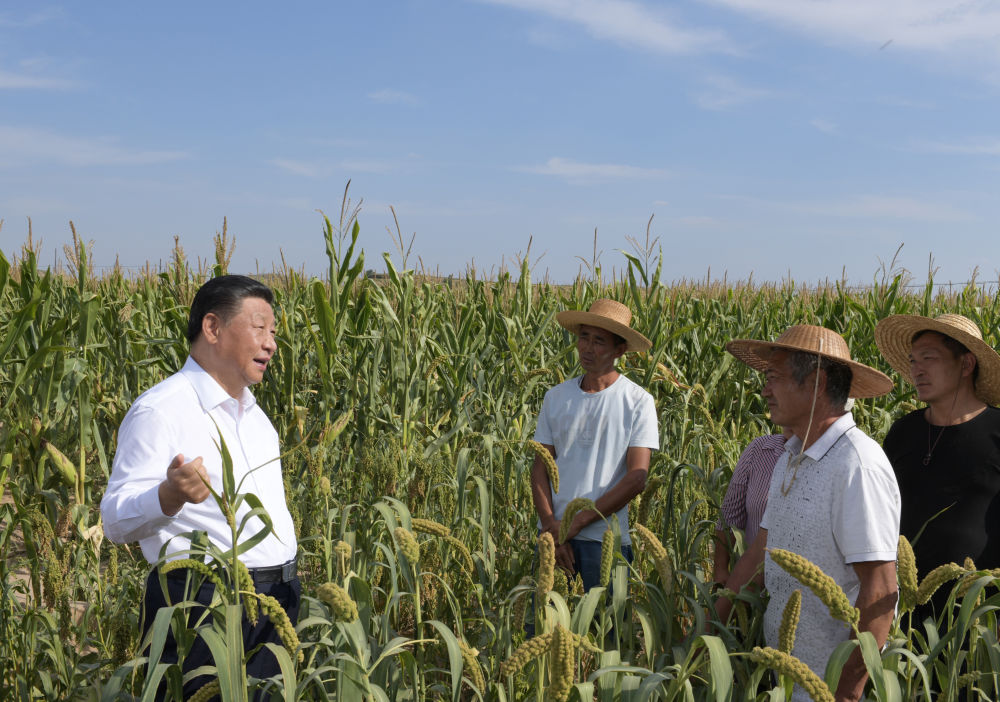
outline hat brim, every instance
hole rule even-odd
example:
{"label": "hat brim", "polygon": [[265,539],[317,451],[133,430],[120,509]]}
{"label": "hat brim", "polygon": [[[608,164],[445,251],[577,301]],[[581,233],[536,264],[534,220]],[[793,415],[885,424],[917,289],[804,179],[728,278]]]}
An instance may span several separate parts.
{"label": "hat brim", "polygon": [[587,325],[597,327],[611,332],[625,339],[628,351],[648,351],[652,345],[651,341],[640,333],[628,326],[612,320],[605,316],[585,311],[568,310],[557,313],[556,320],[562,327],[574,334],[578,334],[580,325]]}
{"label": "hat brim", "polygon": [[725,349],[743,363],[761,372],[765,372],[770,362],[770,357],[774,350],[799,351],[815,355],[820,355],[848,366],[852,372],[852,380],[848,397],[860,399],[878,397],[889,393],[893,387],[893,381],[883,373],[859,362],[828,354],[819,354],[813,349],[770,341],[740,339],[727,342]]}
{"label": "hat brim", "polygon": [[976,357],[979,371],[974,390],[976,397],[988,405],[1000,406],[1000,356],[994,348],[978,337],[945,322],[923,316],[901,314],[891,316],[879,321],[875,329],[875,341],[882,355],[892,368],[910,384],[914,384],[910,369],[910,356],[913,335],[921,331],[933,331],[952,338],[966,346]]}

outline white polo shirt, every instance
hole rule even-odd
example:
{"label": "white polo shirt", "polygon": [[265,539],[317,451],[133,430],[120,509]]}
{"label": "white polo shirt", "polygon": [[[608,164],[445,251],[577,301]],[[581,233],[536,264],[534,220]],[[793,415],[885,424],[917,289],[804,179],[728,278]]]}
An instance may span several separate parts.
{"label": "white polo shirt", "polygon": [[[183,454],[185,462],[201,456],[213,489],[221,493],[223,483],[221,454],[217,446],[220,431],[233,460],[236,485],[243,481],[240,491],[258,496],[273,522],[274,532],[239,557],[249,568],[277,566],[295,558],[297,546],[293,523],[287,508],[282,478],[278,434],[247,388],[238,401],[230,395],[190,357],[181,370],[142,394],[134,403],[120,426],[112,472],[101,505],[105,534],[116,543],[138,541],[148,562],[155,563],[165,545],[167,555],[189,548],[189,540],[178,535],[196,530],[205,530],[211,543],[223,550],[231,549],[231,530],[225,518],[212,496],[200,504],[185,504],[175,516],[163,515],[157,491],[175,454]],[[254,516],[239,539],[244,542],[262,529],[263,523]],[[237,526],[251,509],[245,502],[236,515]]]}
{"label": "white polo shirt", "polygon": [[[900,495],[892,468],[880,445],[857,428],[850,412],[840,417],[802,454],[797,471],[794,466],[803,444],[798,437],[790,438],[772,473],[767,507],[760,527],[768,529],[767,547],[784,549],[806,557],[839,583],[851,603],[855,603],[861,586],[851,564],[872,561],[895,561],[899,533]],[[768,555],[765,560],[765,584],[771,598],[765,614],[764,629],[768,645],[777,648],[781,618],[786,602],[794,590],[802,589],[802,605],[793,653],[822,678],[830,654],[839,643],[850,638],[849,626],[831,617],[826,606],[804,586],[777,565]],[[798,686],[792,699],[809,699]]]}

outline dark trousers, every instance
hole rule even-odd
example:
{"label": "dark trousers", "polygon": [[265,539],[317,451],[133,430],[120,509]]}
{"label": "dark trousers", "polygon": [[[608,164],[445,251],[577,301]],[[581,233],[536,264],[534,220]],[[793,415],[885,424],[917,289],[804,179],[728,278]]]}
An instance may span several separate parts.
{"label": "dark trousers", "polygon": [[[575,573],[580,574],[585,591],[588,591],[599,584],[600,578],[600,571],[602,542],[580,539],[573,539],[568,542],[573,550]],[[631,545],[621,545],[621,553],[629,564],[633,561],[633,555]],[[609,593],[611,588],[609,582]]]}
{"label": "dark trousers", "polygon": [[[203,581],[200,575],[185,569],[170,572],[165,577],[167,589],[166,595],[161,586],[158,571],[154,569],[147,579],[143,607],[143,637],[149,632],[159,608],[189,600],[201,603],[186,609],[187,625],[191,627],[209,624],[207,609],[212,600],[215,586],[211,582]],[[272,596],[284,607],[293,626],[297,621],[301,594],[301,585],[297,577],[287,582],[253,582],[257,593]],[[270,642],[281,645],[281,641],[269,618],[261,612],[256,625],[252,625],[244,614],[242,625],[245,652],[259,645]],[[270,650],[262,648],[248,660],[246,668],[248,676],[263,679],[278,674],[280,670],[277,660]],[[197,637],[184,659],[181,670],[185,674],[203,665],[215,665],[210,650],[202,639]],[[168,636],[159,662],[176,663],[179,658],[175,639],[171,630]],[[203,685],[213,680],[215,675],[201,675],[184,684],[184,698],[189,697]],[[166,685],[161,683],[156,699],[165,700]],[[262,692],[254,698],[260,700],[266,699]]]}
{"label": "dark trousers", "polygon": [[[600,569],[602,542],[580,539],[572,539],[568,542],[572,549],[574,557],[574,572],[568,576],[571,580],[579,573],[585,592],[600,584]],[[534,636],[534,596],[532,592],[528,618],[523,627],[528,637]],[[622,544],[621,553],[628,563],[633,563],[633,551],[631,545]],[[536,545],[535,552],[535,569],[537,572],[538,556],[538,550]],[[608,596],[613,592],[612,583],[608,582]]]}

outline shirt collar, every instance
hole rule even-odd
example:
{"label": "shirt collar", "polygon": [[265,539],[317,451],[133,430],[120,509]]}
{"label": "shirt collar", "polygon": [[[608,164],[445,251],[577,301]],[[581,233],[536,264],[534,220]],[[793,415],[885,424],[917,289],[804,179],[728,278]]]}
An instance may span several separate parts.
{"label": "shirt collar", "polygon": [[[808,448],[802,453],[814,461],[819,461],[833,446],[840,437],[856,425],[851,412],[847,412],[841,416]],[[796,456],[801,450],[802,442],[799,437],[793,436],[785,444],[786,450]]]}
{"label": "shirt collar", "polygon": [[[188,379],[195,391],[204,410],[210,410],[231,401],[236,402],[221,385],[189,355],[180,372]],[[248,388],[244,388],[238,402],[242,414],[248,411],[256,404],[255,398]]]}

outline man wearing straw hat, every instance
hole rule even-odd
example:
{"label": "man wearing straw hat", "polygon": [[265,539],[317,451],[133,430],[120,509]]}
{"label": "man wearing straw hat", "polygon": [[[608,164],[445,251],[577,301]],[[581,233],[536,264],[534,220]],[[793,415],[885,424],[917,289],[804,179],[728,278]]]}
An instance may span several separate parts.
{"label": "man wearing straw hat", "polygon": [[[773,471],[766,510],[757,537],[737,564],[725,586],[735,592],[752,580],[760,582],[759,570],[763,564],[763,582],[770,596],[763,624],[768,645],[777,648],[783,609],[794,590],[802,590],[801,613],[792,652],[822,678],[833,648],[853,635],[848,625],[832,617],[824,603],[770,557],[769,549],[784,549],[807,559],[834,579],[860,613],[859,630],[870,631],[881,646],[885,642],[893,618],[897,592],[895,564],[899,522],[900,497],[890,463],[879,445],[856,426],[851,413],[844,410],[847,399],[875,397],[891,391],[892,381],[881,372],[852,360],[847,344],[839,334],[815,325],[790,326],[776,341],[734,340],[725,348],[738,359],[766,375],[763,391],[773,422],[794,432]],[[837,700],[859,700],[868,674],[857,648],[844,666],[837,691]],[[717,613],[724,622],[732,607],[728,598],[716,602]],[[803,689],[796,686],[792,699],[810,699]]]}
{"label": "man wearing straw hat", "polygon": [[[916,391],[917,398],[928,406],[913,411],[893,423],[883,445],[896,473],[902,499],[901,532],[912,542],[920,575],[942,564],[971,558],[980,569],[1000,566],[1000,411],[995,406],[1000,403],[1000,355],[984,341],[976,324],[962,315],[944,314],[932,319],[916,315],[894,315],[880,321],[875,330],[876,343],[885,359]],[[950,588],[941,588],[933,602],[939,614],[947,599]],[[930,607],[918,612],[919,619],[933,612]]]}
{"label": "man wearing straw hat", "polygon": [[[545,395],[534,437],[558,462],[559,490],[554,492],[543,460],[537,455],[531,472],[532,493],[541,531],[549,531],[555,540],[557,564],[569,573],[579,573],[587,590],[599,583],[601,542],[607,525],[605,520],[618,516],[624,556],[631,558],[627,505],[645,486],[652,450],[659,449],[659,435],[653,396],[614,369],[616,360],[628,351],[646,351],[652,343],[630,326],[632,314],[626,306],[610,299],[597,299],[587,311],[563,311],[556,315],[560,325],[576,335],[580,364],[585,372],[550,389]],[[565,542],[559,540],[561,520],[566,507],[573,498],[589,498],[596,509],[582,509],[572,519]]]}

